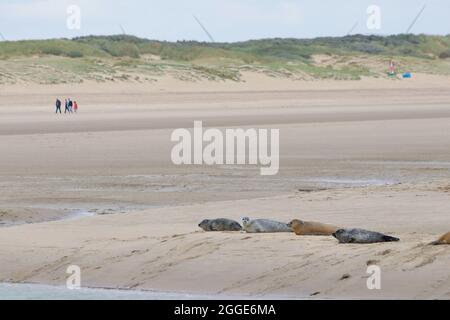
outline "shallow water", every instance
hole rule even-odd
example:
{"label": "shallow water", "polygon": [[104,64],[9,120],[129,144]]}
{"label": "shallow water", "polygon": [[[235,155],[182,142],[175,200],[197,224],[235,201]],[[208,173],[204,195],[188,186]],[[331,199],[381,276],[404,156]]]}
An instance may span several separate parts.
{"label": "shallow water", "polygon": [[69,215],[69,216],[64,219],[67,220],[75,220],[87,217],[91,217],[96,215],[96,213],[95,212],[87,211],[74,211],[74,212]]}
{"label": "shallow water", "polygon": [[322,185],[320,186],[333,187],[339,186],[346,187],[359,187],[378,186],[391,185],[397,183],[397,182],[393,180],[383,179],[355,179],[347,178],[325,177],[318,178],[306,178],[301,181],[308,182],[312,182]]}
{"label": "shallow water", "polygon": [[180,293],[150,291],[128,290],[102,289],[83,288],[71,290],[61,286],[52,286],[36,284],[12,284],[4,283],[0,285],[0,300],[181,300],[201,300],[228,299],[253,299],[258,297],[235,296],[213,295],[207,295]]}

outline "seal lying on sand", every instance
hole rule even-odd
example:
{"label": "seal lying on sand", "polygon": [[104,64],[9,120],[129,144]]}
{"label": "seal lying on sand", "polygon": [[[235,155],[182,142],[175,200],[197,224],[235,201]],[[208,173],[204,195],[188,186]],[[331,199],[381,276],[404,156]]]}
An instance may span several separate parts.
{"label": "seal lying on sand", "polygon": [[295,219],[290,222],[288,226],[292,228],[296,235],[331,235],[337,231],[340,228],[335,226],[316,222],[303,221]]}
{"label": "seal lying on sand", "polygon": [[360,229],[354,228],[356,229],[340,229],[336,231],[336,232],[332,234],[335,238],[339,240],[339,243],[367,243],[388,242],[399,241],[400,239],[382,234],[381,233]]}
{"label": "seal lying on sand", "polygon": [[435,241],[429,244],[433,245],[449,245],[450,243],[450,232],[448,232],[436,241]]}
{"label": "seal lying on sand", "polygon": [[217,219],[211,219],[213,220],[206,219],[201,222],[198,226],[204,230],[205,231],[241,231],[242,229],[241,225],[237,222],[233,220],[221,218]]}
{"label": "seal lying on sand", "polygon": [[247,217],[242,218],[243,225],[243,229],[248,233],[264,233],[287,232],[293,232],[292,228],[286,223],[279,222],[266,219],[259,219],[251,220]]}

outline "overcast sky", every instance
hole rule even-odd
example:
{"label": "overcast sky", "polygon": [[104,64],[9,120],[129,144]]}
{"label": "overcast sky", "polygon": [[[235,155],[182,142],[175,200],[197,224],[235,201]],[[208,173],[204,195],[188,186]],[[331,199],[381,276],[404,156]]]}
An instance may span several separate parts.
{"label": "overcast sky", "polygon": [[[0,0],[0,31],[7,40],[54,38],[59,37],[72,37],[93,34],[98,35],[122,33],[120,25],[125,29],[126,33],[152,39],[167,40],[191,40],[208,41],[208,37],[192,16],[197,16],[217,42],[224,42],[273,37],[311,38],[321,36],[344,36],[355,26],[353,33],[390,35],[405,32],[425,3],[427,7],[411,31],[412,33],[450,34],[450,0],[258,0],[121,0]],[[377,5],[381,10],[381,29],[368,29],[367,21],[370,16],[367,12],[369,5]],[[77,5],[80,9],[80,29],[68,29],[67,24],[67,8],[71,5]]]}

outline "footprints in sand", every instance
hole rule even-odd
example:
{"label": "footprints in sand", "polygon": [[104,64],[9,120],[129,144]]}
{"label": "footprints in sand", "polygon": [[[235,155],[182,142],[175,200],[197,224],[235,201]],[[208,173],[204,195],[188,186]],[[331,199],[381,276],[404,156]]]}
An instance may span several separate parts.
{"label": "footprints in sand", "polygon": [[[359,280],[364,285],[365,269],[371,265],[380,265],[385,273],[421,270],[436,263],[445,262],[448,246],[430,246],[425,242],[419,245],[415,242],[418,237],[429,239],[430,235],[406,235],[404,242],[391,245],[383,243],[364,246],[351,244],[339,247],[339,252],[331,244],[336,242],[333,238],[324,236],[304,237],[302,241],[291,241],[299,238],[294,234],[254,234],[221,232],[217,233],[206,233],[201,231],[161,235],[145,235],[141,232],[125,238],[118,236],[93,239],[84,243],[69,254],[65,251],[60,259],[49,260],[45,265],[37,266],[33,272],[24,276],[24,281],[33,274],[39,276],[40,272],[54,271],[59,282],[64,277],[67,264],[90,265],[90,269],[82,267],[87,277],[93,277],[114,272],[129,272],[129,266],[133,265],[132,276],[128,275],[124,276],[125,282],[120,285],[128,288],[149,287],[153,284],[182,273],[196,265],[208,265],[208,263],[222,263],[237,266],[237,276],[231,275],[220,282],[214,290],[224,293],[248,292],[256,295],[267,293],[296,291],[305,296],[318,296],[323,297],[352,285]],[[443,289],[448,280],[441,279],[435,283],[444,295]],[[258,265],[247,269],[243,266],[250,261],[257,261]],[[318,286],[317,278],[323,276],[329,279],[329,283],[322,280]],[[279,239],[283,245],[274,245],[274,239]],[[199,273],[191,277],[201,278],[203,273]],[[99,254],[100,250],[108,250],[107,254]],[[265,264],[266,259],[275,263]]]}
{"label": "footprints in sand", "polygon": [[200,231],[193,231],[195,232],[191,232],[182,234],[175,234],[167,236],[158,237],[156,238],[161,244],[173,240],[184,240],[187,236],[201,233]]}
{"label": "footprints in sand", "polygon": [[339,278],[340,281],[345,280],[351,278],[351,275],[347,273],[345,273],[345,275],[344,273],[340,279]]}
{"label": "footprints in sand", "polygon": [[151,250],[149,249],[142,249],[140,250],[132,250],[129,255],[125,256],[126,257],[131,257],[136,255],[140,255],[148,253]]}
{"label": "footprints in sand", "polygon": [[402,270],[405,271],[410,271],[416,269],[422,268],[433,263],[441,257],[445,257],[445,253],[448,251],[444,248],[440,248],[429,246],[425,244],[420,244],[410,249],[404,256]]}
{"label": "footprints in sand", "polygon": [[367,266],[376,265],[380,264],[379,263],[379,260],[368,260],[366,263]]}
{"label": "footprints in sand", "polygon": [[420,268],[432,263],[436,260],[436,256],[428,256],[430,257],[425,257],[421,259],[422,261],[417,264],[414,268]]}
{"label": "footprints in sand", "polygon": [[384,256],[388,255],[393,252],[391,249],[388,249],[383,251],[379,253],[377,254],[383,256]]}
{"label": "footprints in sand", "polygon": [[[373,265],[377,265],[394,270],[411,271],[422,268],[428,265],[432,264],[440,258],[445,258],[446,249],[430,246],[424,243],[418,244],[409,242],[407,245],[403,244],[401,250],[388,249],[376,252],[374,252],[371,258],[367,259],[366,264],[368,266]],[[366,254],[369,253],[373,250],[367,250]]]}

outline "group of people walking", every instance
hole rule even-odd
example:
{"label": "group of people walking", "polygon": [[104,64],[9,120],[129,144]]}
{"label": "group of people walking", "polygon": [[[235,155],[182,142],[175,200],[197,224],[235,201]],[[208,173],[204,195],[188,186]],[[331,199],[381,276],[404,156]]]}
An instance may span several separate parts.
{"label": "group of people walking", "polygon": [[[72,101],[69,97],[69,99],[65,99],[65,112],[63,113],[71,113],[75,112],[75,114],[78,110],[78,105],[76,101]],[[61,108],[62,104],[61,100],[58,98],[57,97],[56,104],[56,113],[58,113],[58,111],[61,115],[62,111]]]}

